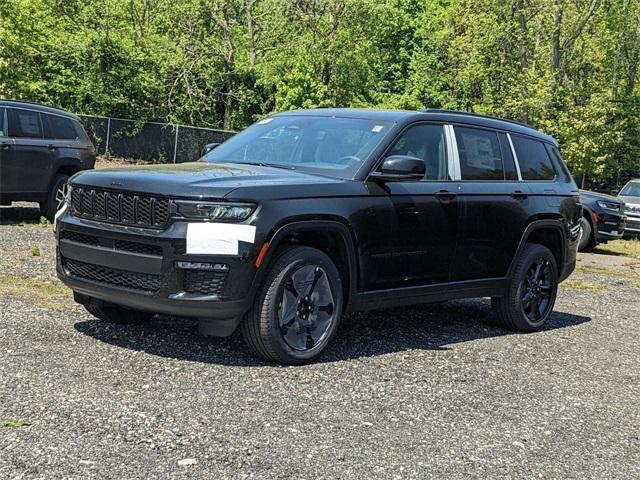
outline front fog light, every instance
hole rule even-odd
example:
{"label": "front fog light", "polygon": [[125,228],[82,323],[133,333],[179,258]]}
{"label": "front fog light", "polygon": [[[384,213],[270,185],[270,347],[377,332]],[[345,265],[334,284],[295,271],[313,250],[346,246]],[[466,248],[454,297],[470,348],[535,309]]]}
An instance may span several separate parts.
{"label": "front fog light", "polygon": [[215,203],[191,201],[175,201],[178,211],[183,217],[197,219],[227,220],[228,221],[242,221],[249,217],[255,209],[255,204],[235,203]]}

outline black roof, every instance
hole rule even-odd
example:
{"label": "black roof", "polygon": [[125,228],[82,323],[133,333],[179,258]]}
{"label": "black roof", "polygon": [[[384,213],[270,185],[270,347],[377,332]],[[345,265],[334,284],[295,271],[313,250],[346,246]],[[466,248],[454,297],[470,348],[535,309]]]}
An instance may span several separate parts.
{"label": "black roof", "polygon": [[466,124],[493,128],[535,137],[557,145],[557,141],[552,137],[539,131],[532,126],[519,122],[492,116],[452,110],[430,109],[419,111],[395,110],[384,110],[357,108],[317,108],[304,110],[294,110],[280,113],[275,115],[330,116],[349,118],[360,118],[391,122],[400,122],[407,123],[420,120],[433,120],[456,124]]}
{"label": "black roof", "polygon": [[27,101],[6,99],[0,99],[0,107],[7,107],[26,108],[37,111],[45,113],[50,113],[67,117],[79,120],[79,118],[74,114],[58,108]]}

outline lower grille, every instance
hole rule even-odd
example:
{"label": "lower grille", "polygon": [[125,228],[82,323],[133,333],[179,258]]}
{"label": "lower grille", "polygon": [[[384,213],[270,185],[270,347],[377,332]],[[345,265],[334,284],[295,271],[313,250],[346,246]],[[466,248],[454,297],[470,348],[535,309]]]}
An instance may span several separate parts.
{"label": "lower grille", "polygon": [[[162,257],[163,253],[161,245],[157,245],[121,240],[108,240],[103,239],[103,247],[113,248],[118,250],[147,255]],[[85,234],[67,230],[63,230],[60,238],[83,244],[93,246],[101,246],[100,241],[97,236]]]}
{"label": "lower grille", "polygon": [[96,265],[65,258],[63,258],[62,262],[65,272],[71,277],[90,281],[107,285],[147,292],[151,293],[160,289],[160,276],[156,275],[122,270]]}
{"label": "lower grille", "polygon": [[115,249],[135,253],[157,256],[162,256],[162,247],[158,245],[145,244],[141,243],[127,241],[117,240],[115,242]]}
{"label": "lower grille", "polygon": [[206,295],[221,295],[223,292],[227,274],[226,272],[217,272],[194,270],[185,270],[184,291],[190,293]]}

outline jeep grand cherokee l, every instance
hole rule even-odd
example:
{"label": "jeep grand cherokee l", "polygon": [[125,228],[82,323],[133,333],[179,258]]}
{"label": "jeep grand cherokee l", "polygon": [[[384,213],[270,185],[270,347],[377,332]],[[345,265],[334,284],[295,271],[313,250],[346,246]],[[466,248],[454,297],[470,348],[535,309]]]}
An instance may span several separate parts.
{"label": "jeep grand cherokee l", "polygon": [[63,201],[64,189],[69,177],[80,170],[93,169],[96,157],[94,147],[80,123],[77,116],[62,110],[28,102],[8,100],[0,100],[0,204],[10,204],[14,201],[32,201],[40,203],[42,214],[51,220]]}
{"label": "jeep grand cherokee l", "polygon": [[58,276],[75,291],[75,299],[102,321],[138,323],[157,313],[200,319],[201,330],[214,335],[230,335],[239,324],[244,338],[253,353],[279,363],[298,364],[313,360],[329,345],[344,312],[471,297],[491,297],[497,319],[510,328],[528,332],[541,329],[552,313],[559,282],[568,277],[575,265],[582,210],[576,186],[561,158],[556,140],[525,125],[494,118],[447,111],[383,111],[348,109],[319,109],[282,113],[265,118],[212,150],[198,162],[81,172],[71,179],[67,202],[56,223]]}

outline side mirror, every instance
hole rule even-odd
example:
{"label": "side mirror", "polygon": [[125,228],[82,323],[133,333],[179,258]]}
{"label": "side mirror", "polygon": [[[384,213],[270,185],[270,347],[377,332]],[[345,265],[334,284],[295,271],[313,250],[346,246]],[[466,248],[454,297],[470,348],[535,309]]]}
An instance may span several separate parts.
{"label": "side mirror", "polygon": [[371,177],[386,181],[391,181],[413,179],[422,179],[426,173],[426,168],[425,163],[422,159],[406,155],[393,155],[384,159],[383,163],[377,171],[371,173]]}
{"label": "side mirror", "polygon": [[208,143],[210,144],[206,144],[203,150],[203,152],[202,154],[204,155],[208,153],[220,145],[220,143]]}

